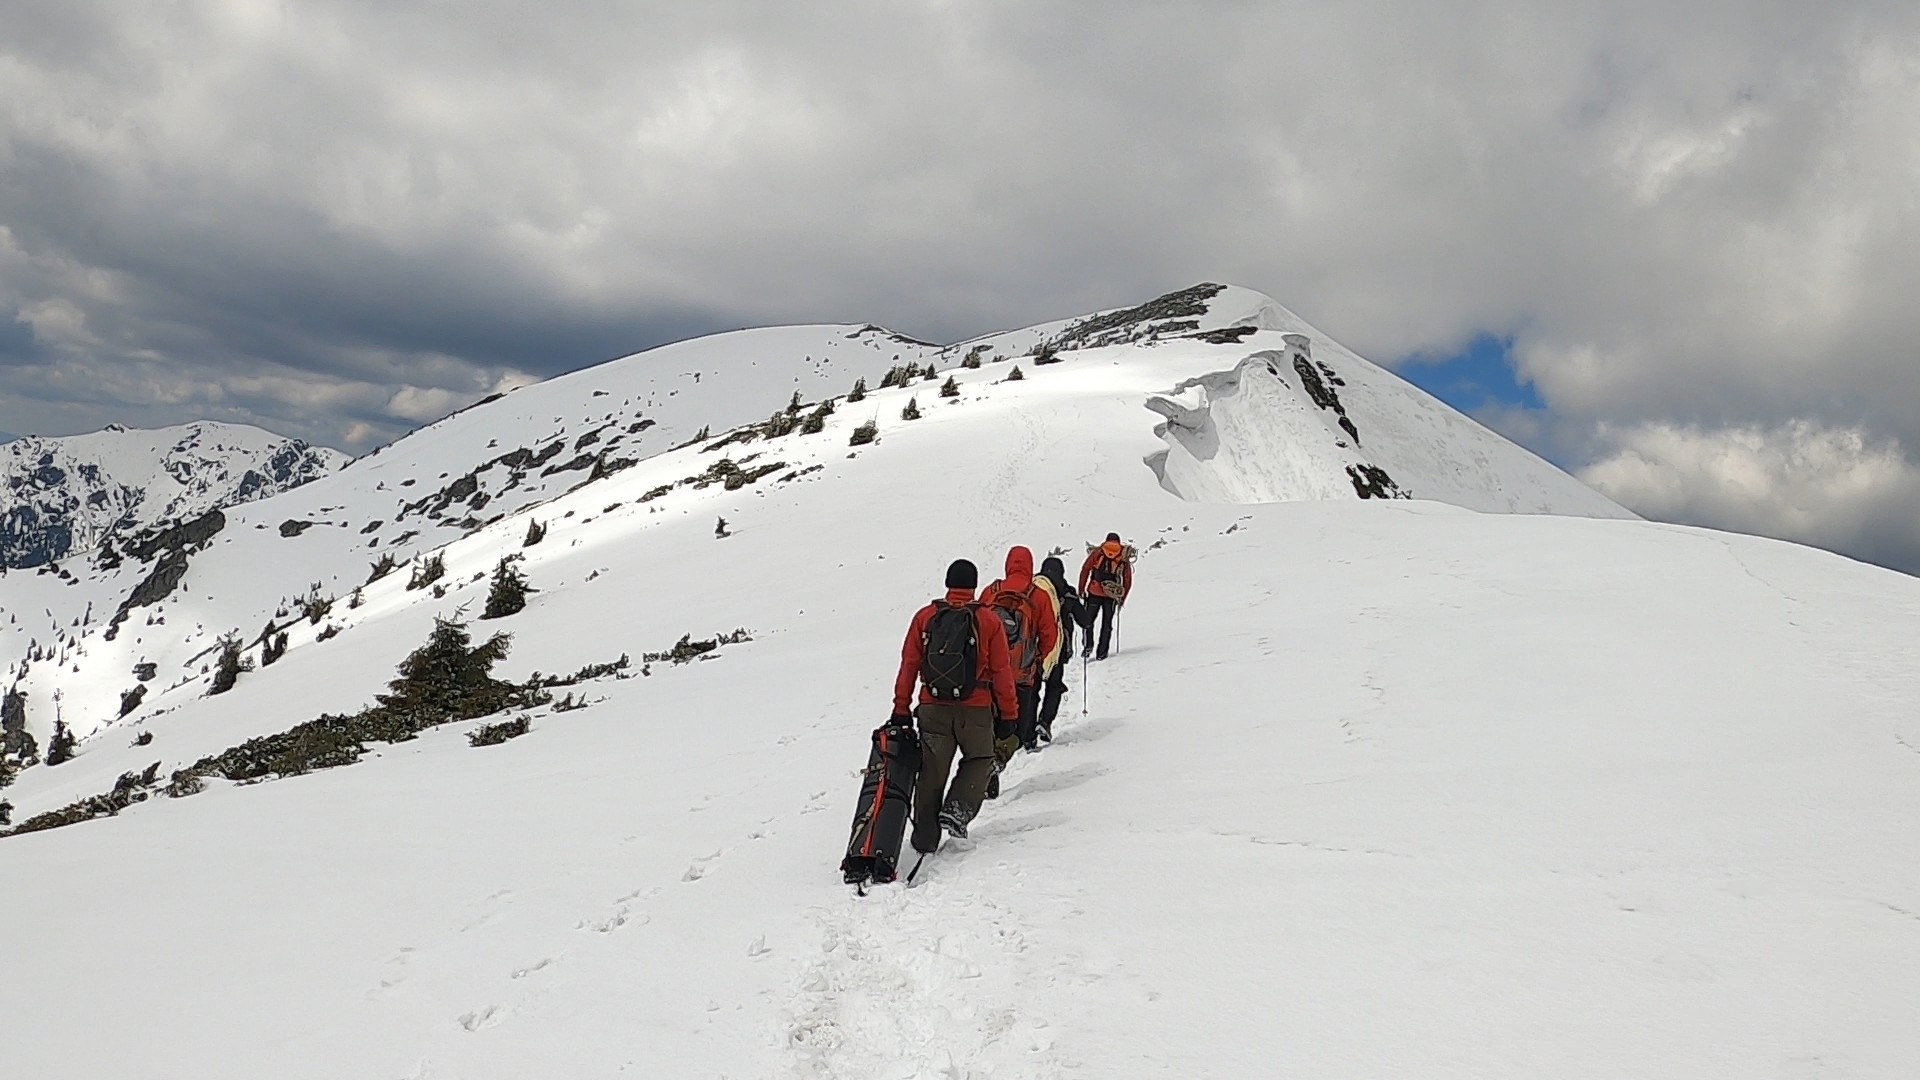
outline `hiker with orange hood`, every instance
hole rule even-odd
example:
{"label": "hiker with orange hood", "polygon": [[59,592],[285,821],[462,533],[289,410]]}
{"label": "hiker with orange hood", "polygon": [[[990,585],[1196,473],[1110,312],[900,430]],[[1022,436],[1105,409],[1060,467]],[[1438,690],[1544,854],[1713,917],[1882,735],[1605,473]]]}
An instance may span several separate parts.
{"label": "hiker with orange hood", "polygon": [[[1002,717],[1003,723],[996,727],[996,760],[1002,770],[1018,748],[1037,749],[1036,731],[1041,685],[1058,660],[1060,645],[1059,603],[1048,580],[1035,576],[1032,552],[1024,546],[1013,546],[1007,554],[1005,576],[982,590],[981,603],[1000,617],[1006,631],[1019,706],[1017,718]],[[997,795],[998,783],[990,784],[989,797]]]}
{"label": "hiker with orange hood", "polygon": [[[1131,593],[1133,582],[1132,564],[1135,550],[1122,542],[1118,534],[1110,532],[1103,543],[1091,549],[1080,573],[1079,586],[1087,614],[1088,639],[1082,656],[1092,653],[1093,659],[1102,660],[1108,657],[1112,628],[1116,611]],[[1096,649],[1092,628],[1096,618],[1100,623]]]}

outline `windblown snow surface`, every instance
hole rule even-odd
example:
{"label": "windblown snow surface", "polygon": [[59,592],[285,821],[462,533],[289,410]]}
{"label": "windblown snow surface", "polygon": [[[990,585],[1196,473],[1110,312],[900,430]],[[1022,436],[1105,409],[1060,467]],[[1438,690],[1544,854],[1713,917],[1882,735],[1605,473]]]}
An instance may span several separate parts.
{"label": "windblown snow surface", "polygon": [[[584,710],[535,709],[526,737],[473,749],[455,724],[332,771],[142,803],[115,817],[0,840],[0,918],[13,927],[0,976],[9,1075],[220,1077],[1480,1077],[1910,1077],[1920,1052],[1920,684],[1903,645],[1920,608],[1914,580],[1790,544],[1628,520],[1483,513],[1438,501],[1329,499],[1240,506],[1175,498],[1150,460],[1174,453],[1148,400],[1200,407],[1181,382],[1239,369],[1244,393],[1249,358],[1291,348],[1276,326],[1227,345],[1165,338],[1079,349],[1007,383],[1011,360],[957,373],[957,400],[923,382],[838,408],[821,433],[662,453],[446,544],[448,596],[405,590],[405,570],[364,589],[364,605],[296,626],[286,658],[211,699],[198,675],[7,789],[19,819],[96,791],[159,758],[170,769],[244,738],[366,703],[440,615],[477,610],[485,570],[518,551],[537,592],[523,613],[472,628],[515,635],[503,675],[563,671],[742,626],[753,636],[703,661],[587,683]],[[1077,555],[1112,528],[1144,550],[1117,657],[1080,669],[1051,748],[1018,758],[967,840],[943,847],[915,884],[853,897],[836,874],[872,727],[885,718],[902,632],[956,555],[994,572],[1010,543]],[[319,563],[272,561],[317,539],[229,526],[190,569],[164,625],[251,626],[258,597],[298,591]],[[1353,394],[1362,450],[1417,496],[1441,492]],[[731,453],[784,468],[747,487],[658,490]],[[124,677],[134,623],[111,645],[91,639],[65,686]],[[1462,480],[1453,495],[1548,486],[1532,473]],[[1314,336],[1311,349],[1358,391],[1370,377]],[[876,416],[880,441],[850,449],[851,428]],[[542,544],[521,548],[529,514],[552,524]],[[1574,491],[1562,512],[1607,510]],[[1275,472],[1232,482],[1275,493]],[[183,673],[172,642],[161,682]],[[910,393],[926,416],[898,419]]]}

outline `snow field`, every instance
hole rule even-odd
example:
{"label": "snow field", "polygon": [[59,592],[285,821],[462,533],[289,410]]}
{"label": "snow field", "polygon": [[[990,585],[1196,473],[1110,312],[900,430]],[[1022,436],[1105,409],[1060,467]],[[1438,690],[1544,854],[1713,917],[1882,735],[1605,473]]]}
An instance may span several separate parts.
{"label": "snow field", "polygon": [[[67,940],[13,951],[0,1009],[42,1036],[23,1051],[30,1075],[96,1075],[141,1060],[192,1062],[192,1075],[499,1077],[535,1075],[814,1076],[1756,1076],[1827,1066],[1855,1076],[1898,1077],[1919,1051],[1920,926],[1913,922],[1920,757],[1896,740],[1918,690],[1896,647],[1920,600],[1908,579],[1782,544],[1635,523],[1477,515],[1424,503],[1199,507],[1086,493],[1153,486],[1150,472],[1111,465],[1128,436],[1087,436],[1083,412],[1019,386],[1003,407],[933,409],[842,468],[783,488],[701,493],[636,530],[601,518],[530,549],[533,604],[499,626],[517,634],[508,674],[560,670],[743,624],[756,636],[709,661],[590,686],[591,708],[537,718],[528,737],[480,750],[445,729],[346,769],[139,807],[119,818],[0,842],[6,877],[42,884],[6,899],[10,917]],[[1018,759],[966,845],[935,855],[919,885],[854,900],[836,877],[869,729],[881,720],[905,622],[960,553],[992,575],[1008,542],[1076,544],[1110,526],[1148,547],[1118,658],[1094,667],[1086,719],[1076,677],[1053,748]],[[429,605],[414,594],[319,649],[302,647],[225,696],[153,720],[154,747],[97,754],[129,760],[266,704],[277,681],[374,687],[424,634]],[[991,448],[949,480],[962,513],[899,494],[954,445]],[[479,534],[449,551],[449,579],[490,562],[504,542]],[[1080,467],[1043,454],[1025,475],[1013,462],[1069,436],[1096,440]],[[715,513],[740,531],[712,540]]]}
{"label": "snow field", "polygon": [[[1920,607],[1913,580],[1787,544],[1628,521],[1482,514],[1435,502],[1210,505],[1170,499],[1145,460],[1165,448],[1144,400],[1272,345],[1291,317],[1234,290],[1222,296],[1267,328],[1237,347],[1178,342],[1084,351],[1005,384],[1006,364],[955,372],[963,397],[943,402],[933,381],[840,408],[823,433],[725,449],[818,472],[637,500],[712,463],[697,447],[663,455],[446,545],[448,596],[406,591],[404,567],[344,607],[370,556],[312,531],[294,540],[231,526],[190,572],[164,644],[171,671],[221,628],[254,629],[277,599],[311,580],[340,581],[333,640],[301,622],[285,658],[213,699],[186,685],[7,790],[23,816],[94,792],[158,757],[174,767],[252,736],[367,703],[439,615],[480,608],[487,569],[520,546],[528,515],[552,527],[523,565],[537,591],[523,613],[469,629],[515,635],[502,676],[562,671],[744,626],[754,637],[704,661],[584,684],[585,710],[536,709],[526,737],[476,750],[455,724],[323,773],[142,804],[116,817],[1,842],[0,905],[14,935],[0,982],[20,1076],[373,1077],[1386,1077],[1908,1077],[1920,1053],[1920,683],[1904,645]],[[996,578],[1008,545],[1064,549],[1069,569],[1111,528],[1144,551],[1117,656],[1072,679],[1053,746],[1018,758],[967,840],[932,857],[918,883],[855,899],[837,875],[871,729],[885,716],[903,632],[957,555]],[[1461,472],[1459,498],[1547,491],[1547,482],[1502,458],[1489,479]],[[69,688],[105,700],[132,659],[94,642]],[[473,447],[429,459],[431,428],[412,449],[423,485]],[[849,449],[848,433],[873,415],[880,442]],[[317,484],[284,496],[341,506]],[[1364,438],[1376,422],[1344,391]],[[897,419],[910,392],[926,416]]]}

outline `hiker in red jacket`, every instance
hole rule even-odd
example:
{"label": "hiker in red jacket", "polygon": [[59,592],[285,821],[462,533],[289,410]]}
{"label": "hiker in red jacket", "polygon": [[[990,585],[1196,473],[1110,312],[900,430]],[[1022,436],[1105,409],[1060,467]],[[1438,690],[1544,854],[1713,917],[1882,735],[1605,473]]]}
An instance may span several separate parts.
{"label": "hiker in red jacket", "polygon": [[[969,560],[953,561],[946,575],[946,598],[930,602],[915,615],[902,648],[902,659],[894,688],[893,723],[909,723],[909,707],[916,681],[922,685],[917,710],[923,763],[915,790],[912,847],[923,855],[937,848],[941,827],[956,837],[966,837],[968,824],[977,815],[995,766],[994,737],[996,716],[1016,717],[1020,707],[1001,618],[974,601],[978,570]],[[949,789],[948,778],[957,750],[961,762]]]}
{"label": "hiker in red jacket", "polygon": [[[1108,657],[1111,633],[1117,607],[1123,606],[1133,584],[1132,564],[1133,552],[1130,546],[1124,544],[1117,533],[1110,532],[1103,543],[1089,552],[1080,574],[1079,585],[1087,615],[1088,638],[1082,656],[1093,654],[1094,659],[1103,660]],[[1096,652],[1092,628],[1096,617],[1100,624]]]}
{"label": "hiker in red jacket", "polygon": [[[1018,713],[1011,717],[1003,714],[996,731],[996,762],[1002,770],[1018,748],[1036,749],[1036,727],[1041,685],[1057,661],[1060,642],[1059,605],[1049,581],[1035,578],[1032,552],[1024,546],[1012,546],[1006,558],[1006,576],[982,589],[981,602],[1001,617],[1009,647],[1019,705]],[[997,797],[998,783],[989,783],[988,798]]]}

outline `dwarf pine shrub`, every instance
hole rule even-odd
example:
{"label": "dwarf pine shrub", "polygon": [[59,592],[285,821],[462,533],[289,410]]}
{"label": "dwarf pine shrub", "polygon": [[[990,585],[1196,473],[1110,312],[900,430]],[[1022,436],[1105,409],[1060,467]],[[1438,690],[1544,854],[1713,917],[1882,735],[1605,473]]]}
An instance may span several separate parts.
{"label": "dwarf pine shrub", "polygon": [[378,560],[372,564],[367,584],[376,582],[397,568],[397,563],[392,554],[388,552],[382,554]]}
{"label": "dwarf pine shrub", "polygon": [[529,730],[529,720],[522,716],[499,722],[484,724],[468,734],[469,745],[475,747],[499,744],[524,734]]}
{"label": "dwarf pine shrub", "polygon": [[330,597],[323,600],[317,592],[302,602],[303,615],[311,625],[319,625],[321,621],[331,610],[335,600]]}

